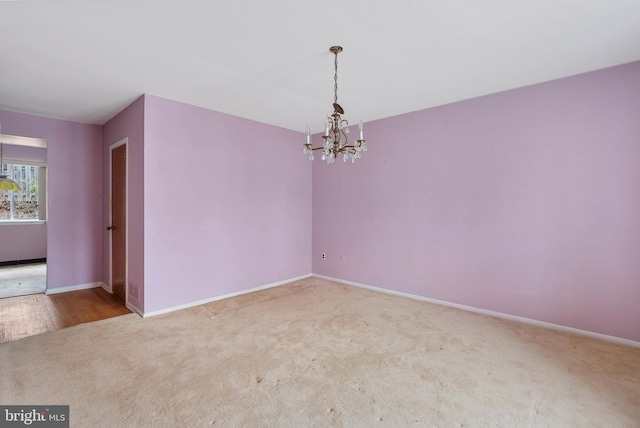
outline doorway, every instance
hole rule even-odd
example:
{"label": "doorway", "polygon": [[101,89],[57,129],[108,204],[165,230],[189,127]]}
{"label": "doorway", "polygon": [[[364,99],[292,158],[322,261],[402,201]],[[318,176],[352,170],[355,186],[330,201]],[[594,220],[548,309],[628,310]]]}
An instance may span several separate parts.
{"label": "doorway", "polygon": [[125,138],[110,147],[110,221],[107,229],[110,234],[110,283],[112,293],[126,305],[127,301],[127,236],[127,146],[128,140]]}
{"label": "doorway", "polygon": [[45,293],[47,280],[47,268],[46,264],[47,248],[47,141],[43,139],[5,134],[0,134],[0,172],[3,184],[0,188],[0,242],[4,243],[0,251],[0,298],[4,298],[41,293]]}

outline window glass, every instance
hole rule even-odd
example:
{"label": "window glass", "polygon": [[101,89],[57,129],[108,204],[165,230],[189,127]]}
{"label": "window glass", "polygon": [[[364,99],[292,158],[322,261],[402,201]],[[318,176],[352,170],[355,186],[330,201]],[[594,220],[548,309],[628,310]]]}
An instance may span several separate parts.
{"label": "window glass", "polygon": [[40,219],[40,199],[41,193],[39,188],[41,181],[40,172],[41,168],[33,165],[7,164],[2,164],[2,173],[17,182],[22,189],[18,191],[0,190],[0,220],[36,220]]}

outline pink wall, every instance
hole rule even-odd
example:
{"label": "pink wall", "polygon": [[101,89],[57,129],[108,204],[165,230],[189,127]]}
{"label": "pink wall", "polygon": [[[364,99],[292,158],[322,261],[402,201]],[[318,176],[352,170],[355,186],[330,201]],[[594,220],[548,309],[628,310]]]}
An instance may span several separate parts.
{"label": "pink wall", "polygon": [[[640,62],[368,123],[365,129],[370,149],[356,165],[314,163],[313,170],[313,272],[324,275],[634,340],[640,342],[640,133]],[[324,261],[319,256],[326,251],[328,260]]]}
{"label": "pink wall", "polygon": [[46,148],[40,148],[7,144],[3,144],[3,155],[6,163],[6,159],[18,160],[22,160],[47,163],[47,152]]}
{"label": "pink wall", "polygon": [[102,215],[102,185],[101,181],[102,169],[102,127],[0,110],[0,118],[2,133],[47,139],[48,187],[47,254],[48,266],[48,289],[91,283],[101,281],[102,271],[101,231]]}
{"label": "pink wall", "polygon": [[0,241],[3,245],[0,245],[0,262],[46,258],[47,252],[46,245],[47,241],[46,236],[47,232],[46,228],[46,224],[19,224],[0,225]]}
{"label": "pink wall", "polygon": [[300,143],[303,134],[148,95],[145,99],[145,154],[144,169],[145,191],[145,312],[150,312],[308,274],[311,270],[311,166],[301,152]]}
{"label": "pink wall", "polygon": [[110,248],[109,233],[105,230],[110,218],[109,214],[110,206],[110,146],[128,137],[128,182],[127,186],[128,200],[128,251],[127,255],[128,271],[128,303],[143,311],[144,305],[144,205],[144,95],[135,101],[104,125],[104,140],[102,152],[102,191],[104,195],[102,207],[102,250],[103,254],[102,265],[102,280],[105,284],[109,284],[109,256]]}

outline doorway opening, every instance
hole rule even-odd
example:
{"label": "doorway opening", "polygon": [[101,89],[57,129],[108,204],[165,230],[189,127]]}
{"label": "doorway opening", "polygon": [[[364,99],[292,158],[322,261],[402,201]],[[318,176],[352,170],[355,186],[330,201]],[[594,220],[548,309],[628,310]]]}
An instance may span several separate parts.
{"label": "doorway opening", "polygon": [[11,181],[15,186],[4,184],[0,191],[0,275],[0,298],[13,297],[42,293],[46,291],[47,273],[47,141],[43,139],[0,134],[0,148],[1,152],[0,175]]}

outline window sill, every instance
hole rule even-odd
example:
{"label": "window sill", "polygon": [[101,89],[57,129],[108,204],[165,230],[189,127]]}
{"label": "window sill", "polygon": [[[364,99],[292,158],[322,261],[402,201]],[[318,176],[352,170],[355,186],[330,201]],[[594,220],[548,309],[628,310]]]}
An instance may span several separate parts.
{"label": "window sill", "polygon": [[0,226],[19,225],[37,225],[46,224],[46,220],[0,220]]}

